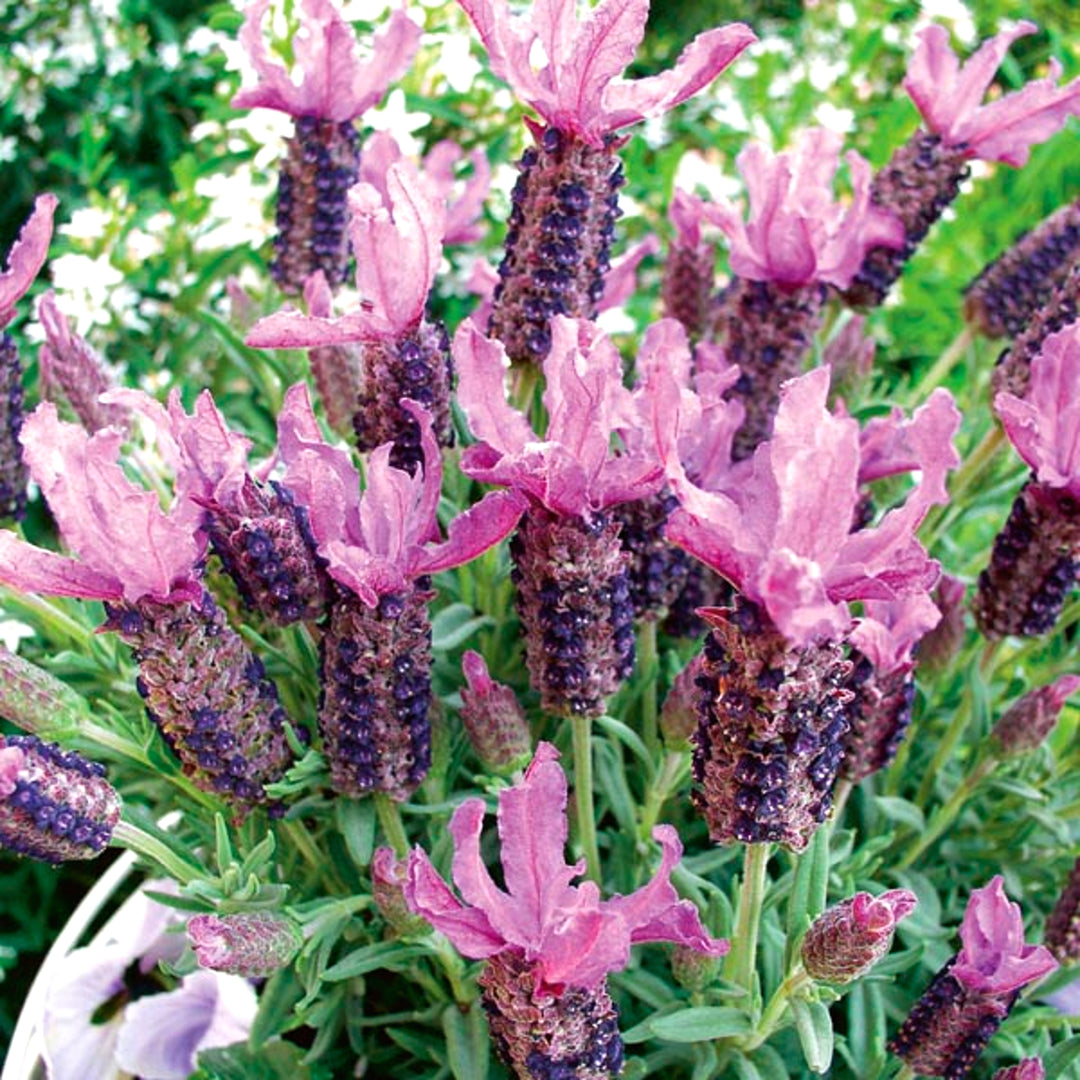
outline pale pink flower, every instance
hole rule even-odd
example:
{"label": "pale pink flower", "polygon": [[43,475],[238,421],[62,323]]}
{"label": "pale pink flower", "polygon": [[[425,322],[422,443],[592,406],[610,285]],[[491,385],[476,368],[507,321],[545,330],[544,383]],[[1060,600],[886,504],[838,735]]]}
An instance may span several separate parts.
{"label": "pale pink flower", "polygon": [[485,811],[483,799],[467,799],[455,811],[448,828],[454,840],[453,879],[465,903],[456,897],[422,850],[416,847],[409,858],[406,898],[412,910],[424,916],[468,958],[488,958],[509,949],[519,952],[535,969],[537,984],[559,992],[567,986],[589,989],[598,986],[609,972],[626,967],[632,943],[671,941],[717,957],[728,951],[728,942],[708,935],[692,902],[680,900],[669,878],[683,851],[675,828],[658,825],[653,834],[662,849],[661,867],[650,882],[634,893],[602,901],[595,883],[569,884],[584,871],[584,862],[572,866],[565,863],[567,783],[554,746],[541,742],[522,781],[499,793],[498,824],[505,891],[494,883],[480,856],[480,837]]}
{"label": "pale pink flower", "polygon": [[[649,9],[648,0],[604,0],[579,22],[576,0],[534,0],[530,14],[513,16],[506,0],[458,0],[480,33],[493,72],[505,81],[554,128],[576,135],[593,146],[602,147],[605,136],[643,119],[662,114],[700,91],[722,72],[756,37],[746,25],[737,23],[702,33],[689,44],[671,70],[649,78],[627,81],[620,76],[632,60],[643,37]],[[543,49],[543,62],[534,67],[534,47]]]}
{"label": "pale pink flower", "polygon": [[1019,167],[1027,162],[1031,147],[1045,141],[1063,127],[1069,115],[1080,115],[1080,77],[1063,86],[1056,85],[1062,70],[1056,59],[1050,62],[1048,78],[1032,81],[1021,90],[1004,95],[986,105],[981,104],[1013,40],[1038,31],[1034,23],[1024,21],[984,42],[962,66],[950,47],[948,30],[936,23],[923,29],[903,84],[931,131],[941,136],[947,146],[965,146],[969,156]]}
{"label": "pale pink flower", "polygon": [[741,277],[770,282],[792,289],[820,281],[846,289],[870,249],[881,246],[898,249],[905,242],[902,222],[870,199],[871,165],[853,150],[846,155],[854,193],[849,205],[833,199],[833,179],[839,165],[840,136],[821,127],[801,131],[794,149],[775,154],[759,142],[751,142],[739,155],[736,163],[747,185],[750,218],[744,222],[741,210],[726,200],[705,206],[709,216],[730,240],[732,271]]}
{"label": "pale pink flower", "polygon": [[45,261],[52,234],[54,213],[58,203],[57,196],[50,194],[44,194],[37,197],[32,214],[24,225],[8,256],[7,269],[0,273],[0,328],[6,326],[14,316],[16,303],[27,292]]}
{"label": "pale pink flower", "polygon": [[247,7],[239,38],[258,74],[258,84],[241,90],[232,98],[231,107],[239,109],[266,107],[297,116],[310,116],[341,123],[358,117],[381,99],[390,85],[407,70],[419,45],[421,30],[401,9],[393,11],[382,30],[373,37],[370,60],[361,60],[353,28],[343,20],[333,0],[300,0],[301,27],[291,40],[301,83],[294,82],[284,65],[271,59],[261,28],[271,0],[253,0]]}

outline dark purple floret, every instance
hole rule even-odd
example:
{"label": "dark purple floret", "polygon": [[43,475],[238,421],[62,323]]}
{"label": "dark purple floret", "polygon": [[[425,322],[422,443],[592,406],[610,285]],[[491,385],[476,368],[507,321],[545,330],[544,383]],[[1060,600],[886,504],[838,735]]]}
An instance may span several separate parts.
{"label": "dark purple floret", "polygon": [[847,779],[857,782],[888,766],[894,759],[911,723],[915,691],[913,663],[903,664],[893,671],[883,674],[877,673],[868,658],[854,650],[850,658],[854,666],[845,687],[854,695],[847,709],[851,728],[847,734],[841,774]]}
{"label": "dark purple floret", "polygon": [[29,473],[23,461],[19,435],[24,417],[23,406],[22,367],[14,340],[9,334],[1,333],[0,338],[0,521],[7,519],[20,520],[25,516],[27,487],[29,480]]}
{"label": "dark purple floret", "polygon": [[661,619],[686,585],[689,576],[691,558],[686,552],[664,540],[663,530],[668,517],[678,504],[674,496],[667,492],[642,500],[620,504],[613,508],[612,515],[621,525],[621,544],[630,557],[628,570],[630,593],[636,619]]}
{"label": "dark purple floret", "polygon": [[1068,879],[1051,914],[1047,920],[1044,941],[1047,947],[1059,962],[1074,962],[1080,958],[1080,859],[1076,860]]}

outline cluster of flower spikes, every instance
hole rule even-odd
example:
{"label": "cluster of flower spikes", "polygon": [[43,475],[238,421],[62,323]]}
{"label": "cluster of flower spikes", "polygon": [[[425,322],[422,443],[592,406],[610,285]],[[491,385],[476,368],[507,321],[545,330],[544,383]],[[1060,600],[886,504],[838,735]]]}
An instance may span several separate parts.
{"label": "cluster of flower spikes", "polygon": [[856,421],[826,411],[829,371],[821,368],[788,383],[782,392],[773,435],[750,460],[736,464],[716,490],[707,491],[691,481],[680,458],[679,438],[694,399],[661,373],[653,389],[654,423],[669,480],[682,505],[669,520],[668,536],[728,578],[737,590],[733,607],[702,612],[711,626],[697,677],[701,693],[694,751],[695,800],[715,842],[777,842],[801,851],[827,812],[848,736],[851,662],[845,654],[853,623],[847,602],[881,596],[927,595],[939,571],[913,536],[929,505],[946,499],[944,477],[957,458],[948,441],[929,447],[920,465],[921,479],[903,505],[890,510],[876,527],[850,531],[859,496],[860,440]]}
{"label": "cluster of flower spikes", "polygon": [[459,374],[458,400],[479,443],[466,449],[461,470],[477,480],[508,486],[527,500],[528,508],[511,543],[518,606],[531,680],[546,710],[562,715],[600,715],[605,700],[632,670],[634,656],[633,605],[628,571],[630,558],[619,543],[620,527],[613,511],[618,504],[657,493],[663,480],[654,454],[644,445],[616,455],[611,450],[611,437],[638,413],[634,397],[621,383],[621,360],[612,343],[591,323],[558,316],[551,321],[552,346],[543,366],[546,382],[544,400],[549,422],[542,442],[526,418],[505,401],[504,375],[510,362],[502,343],[484,337],[473,324],[462,325],[452,347]]}
{"label": "cluster of flower spikes", "polygon": [[1055,85],[1061,68],[1053,61],[1049,76],[984,105],[980,104],[1013,40],[1036,31],[1033,23],[1023,22],[985,42],[962,66],[950,47],[948,30],[936,24],[924,28],[903,84],[925,122],[874,177],[871,192],[874,203],[892,213],[903,223],[904,239],[900,246],[876,247],[869,252],[843,297],[855,307],[880,304],[921,240],[958,193],[972,159],[1023,166],[1033,146],[1047,139],[1063,126],[1068,116],[1080,113],[1080,78],[1064,86]]}
{"label": "cluster of flower spikes", "polygon": [[989,338],[1016,338],[1037,312],[1047,307],[1054,289],[1062,283],[1080,258],[1080,199],[1057,209],[1037,226],[1019,237],[1001,256],[989,263],[965,289],[964,315],[967,321]]}
{"label": "cluster of flower spikes", "polygon": [[45,260],[52,231],[52,221],[57,203],[56,196],[48,194],[37,197],[34,210],[9,253],[6,270],[0,274],[0,521],[7,519],[19,520],[25,515],[28,474],[21,457],[19,438],[24,416],[23,407],[22,367],[14,339],[3,329],[15,315],[15,305],[29,288]]}
{"label": "cluster of flower spikes", "polygon": [[727,361],[742,371],[732,394],[746,406],[746,417],[734,443],[735,459],[746,458],[769,435],[781,385],[800,372],[821,322],[830,288],[845,288],[872,246],[898,246],[903,234],[897,218],[869,201],[870,167],[856,152],[846,154],[854,189],[853,203],[846,208],[834,199],[831,185],[840,162],[841,137],[820,127],[802,132],[794,148],[776,155],[759,143],[750,143],[736,159],[749,189],[749,219],[744,222],[741,210],[726,201],[701,205],[700,212],[722,229],[729,239],[734,277],[717,300],[713,336],[723,347]]}
{"label": "cluster of flower spikes", "polygon": [[51,863],[97,857],[108,844],[121,813],[120,798],[106,779],[106,767],[32,735],[0,735],[0,845],[12,852]]}
{"label": "cluster of flower spikes", "polygon": [[1032,361],[1029,391],[1023,400],[1005,391],[996,397],[995,406],[1009,439],[1033,472],[1014,502],[1007,520],[994,542],[988,567],[980,573],[973,608],[976,623],[984,635],[994,640],[1011,634],[1038,636],[1052,629],[1076,580],[1080,540],[1080,464],[1076,459],[1075,441],[1080,409],[1073,392],[1080,374],[1080,323],[1075,323],[1047,338],[1040,354]]}
{"label": "cluster of flower spikes", "polygon": [[[200,527],[203,511],[179,483],[174,507],[165,514],[155,493],[137,487],[118,464],[123,434],[111,426],[89,436],[81,426],[60,422],[53,405],[44,402],[25,420],[22,435],[25,461],[58,523],[63,540],[79,559],[69,558],[33,547],[7,532],[0,533],[0,581],[24,591],[97,599],[106,602],[107,627],[133,646],[139,665],[137,685],[151,717],[197,787],[217,793],[240,813],[267,801],[265,785],[281,778],[292,758],[284,733],[285,713],[272,680],[200,582],[207,541]],[[132,536],[147,537],[147,545],[131,545]],[[115,391],[117,395],[138,395],[133,391]]]}
{"label": "cluster of flower spikes", "polygon": [[623,1056],[616,1008],[605,986],[607,972],[625,967],[633,942],[669,941],[710,957],[723,956],[729,945],[706,934],[694,904],[679,898],[669,878],[682,853],[674,828],[660,825],[652,834],[663,850],[657,875],[637,892],[602,901],[594,884],[570,885],[584,867],[565,864],[567,784],[554,747],[541,742],[521,782],[499,792],[498,818],[505,891],[494,883],[480,858],[480,837],[485,809],[482,799],[468,799],[455,811],[448,828],[454,841],[453,878],[466,904],[455,896],[421,849],[414,849],[409,858],[404,898],[412,911],[423,916],[467,957],[487,961],[478,980],[496,1051],[516,1080],[605,1080],[621,1071]]}
{"label": "cluster of flower spikes", "polygon": [[295,117],[294,133],[287,141],[280,171],[276,215],[277,230],[271,272],[284,292],[298,294],[312,273],[321,271],[332,288],[345,281],[349,251],[346,230],[346,193],[357,180],[359,168],[359,138],[353,122],[383,96],[389,85],[409,67],[418,45],[420,30],[400,9],[393,12],[373,42],[374,54],[368,62],[360,61],[354,32],[330,0],[304,0],[300,6],[300,29],[291,40],[302,78],[298,86],[283,66],[271,60],[261,29],[271,0],[254,0],[247,7],[239,38],[259,77],[256,85],[240,90],[231,101],[234,108],[271,108]]}
{"label": "cluster of flower spikes", "polygon": [[278,421],[280,457],[285,467],[283,482],[308,510],[312,535],[334,583],[320,645],[320,695],[318,724],[335,791],[356,797],[376,790],[404,800],[423,779],[431,763],[431,629],[427,606],[433,595],[430,575],[472,559],[510,533],[524,507],[519,498],[503,493],[491,494],[452,523],[445,543],[428,546],[438,534],[435,515],[441,484],[441,459],[428,413],[414,401],[404,404],[420,427],[424,465],[414,475],[390,465],[391,444],[385,444],[370,455],[366,467],[367,488],[361,496],[358,473],[347,452],[324,442],[303,384],[288,390]]}
{"label": "cluster of flower spikes", "polygon": [[988,1041],[1008,1015],[1024,986],[1054,971],[1058,965],[1045,947],[1024,944],[1023,920],[1018,905],[1009,902],[1003,890],[1003,879],[999,876],[971,895],[960,930],[962,950],[943,965],[888,1046],[919,1075],[942,1077],[946,1080],[962,1080],[971,1070]]}
{"label": "cluster of flower spikes", "polygon": [[[620,75],[633,58],[644,32],[649,6],[644,3],[600,8],[579,22],[576,2],[559,5],[537,5],[529,15],[513,16],[505,0],[460,0],[488,51],[491,69],[540,115],[544,123],[526,119],[536,143],[522,157],[489,329],[515,362],[541,363],[552,346],[548,320],[556,315],[593,318],[603,291],[623,175],[616,152],[626,139],[614,133],[649,116],[657,116],[695,94],[721,73],[755,38],[746,25],[734,24],[702,33],[687,47],[672,70],[644,80],[626,81]],[[536,46],[543,47],[543,63],[535,66]]]}
{"label": "cluster of flower spikes", "polygon": [[349,413],[358,449],[370,452],[385,443],[392,443],[391,464],[414,474],[423,459],[419,424],[402,403],[408,399],[428,410],[440,445],[451,445],[453,437],[450,408],[451,363],[445,329],[427,320],[424,309],[440,260],[447,221],[446,208],[440,191],[407,160],[389,137],[373,140],[372,160],[365,167],[362,181],[349,191],[349,233],[356,258],[356,285],[362,300],[360,307],[337,318],[331,314],[331,297],[324,278],[311,280],[305,290],[310,312],[305,315],[286,309],[260,321],[246,336],[249,346],[326,349],[357,348],[358,381]]}

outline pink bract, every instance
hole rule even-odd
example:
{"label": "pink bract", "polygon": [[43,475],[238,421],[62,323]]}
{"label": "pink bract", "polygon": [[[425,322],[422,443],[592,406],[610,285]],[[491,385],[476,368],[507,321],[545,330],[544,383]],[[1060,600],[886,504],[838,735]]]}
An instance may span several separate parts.
{"label": "pink bract", "polygon": [[508,949],[520,951],[535,967],[538,984],[559,993],[564,986],[596,987],[608,973],[626,966],[631,943],[668,940],[714,957],[726,953],[729,943],[708,935],[692,902],[680,900],[669,878],[683,851],[674,827],[658,826],[652,834],[662,848],[661,866],[652,880],[633,894],[601,900],[595,883],[569,884],[584,868],[583,862],[572,866],[565,863],[567,783],[554,746],[541,742],[522,781],[499,794],[498,826],[505,891],[496,886],[480,857],[480,836],[486,807],[481,799],[467,799],[454,813],[449,828],[454,840],[453,878],[465,903],[456,897],[419,847],[409,857],[406,899],[411,909],[426,918],[468,958],[486,958]]}
{"label": "pink bract", "polygon": [[271,0],[251,0],[238,38],[250,57],[259,78],[258,85],[241,90],[232,98],[231,107],[239,109],[266,107],[297,116],[312,116],[337,122],[351,121],[376,104],[393,82],[407,70],[418,47],[421,30],[402,10],[393,11],[383,29],[373,37],[370,60],[361,60],[353,28],[343,20],[333,0],[300,0],[301,30],[291,39],[301,80],[298,86],[282,64],[271,59],[263,37],[262,25]]}
{"label": "pink bract", "polygon": [[863,614],[858,623],[848,636],[848,641],[868,658],[879,675],[885,675],[911,662],[914,646],[941,621],[942,613],[929,594],[918,592],[892,600],[866,600],[863,604]]}
{"label": "pink bract", "polygon": [[524,501],[512,493],[492,493],[451,522],[445,542],[440,542],[436,514],[441,487],[442,463],[427,411],[407,398],[402,405],[420,426],[425,465],[412,476],[389,465],[390,443],[371,452],[366,467],[367,489],[361,494],[359,475],[346,450],[325,443],[315,418],[305,385],[290,387],[278,418],[279,454],[286,467],[284,482],[307,512],[319,552],[327,560],[330,575],[355,592],[366,605],[375,606],[380,596],[400,592],[414,579],[471,561],[510,533],[524,509]]}
{"label": "pink bract", "polygon": [[736,160],[746,183],[749,199],[749,220],[744,222],[741,210],[726,200],[706,207],[706,212],[730,240],[732,271],[739,276],[795,288],[821,281],[846,289],[870,249],[881,246],[899,249],[904,241],[904,229],[899,219],[870,200],[870,164],[853,150],[847,154],[854,196],[847,207],[833,198],[832,183],[839,164],[840,136],[822,128],[803,130],[794,149],[776,154],[758,142],[749,143]]}
{"label": "pink bract", "polygon": [[118,462],[123,435],[110,427],[89,436],[82,426],[59,421],[54,405],[44,402],[25,420],[21,435],[25,461],[57,521],[65,544],[80,557],[76,560],[34,547],[0,530],[0,581],[22,591],[100,599],[136,601],[145,595],[157,599],[193,599],[202,594],[195,567],[205,552],[205,541],[197,531],[202,510],[187,498],[177,498],[168,514],[162,510],[158,495],[132,484]]}
{"label": "pink bract", "polygon": [[14,318],[16,303],[29,289],[45,261],[52,234],[54,213],[58,203],[57,197],[51,194],[44,194],[37,197],[32,214],[23,227],[8,256],[7,269],[0,274],[0,329]]}
{"label": "pink bract", "polygon": [[950,970],[950,974],[970,989],[992,995],[1008,995],[1056,970],[1058,963],[1044,946],[1025,944],[1022,914],[1018,905],[1009,901],[1004,891],[1003,879],[999,874],[987,885],[972,892],[960,929],[962,948]]}
{"label": "pink bract", "polygon": [[244,343],[255,348],[313,348],[400,337],[418,326],[440,261],[447,214],[442,199],[411,162],[403,158],[389,163],[379,185],[361,182],[348,191],[350,245],[357,259],[356,286],[361,298],[361,307],[338,318],[302,314],[289,308],[262,319],[248,332]]}
{"label": "pink bract", "polygon": [[950,47],[948,30],[936,23],[923,29],[903,84],[931,131],[941,136],[948,146],[966,146],[970,156],[1020,167],[1027,162],[1031,147],[1045,141],[1063,127],[1069,115],[1080,115],[1080,78],[1060,87],[1056,83],[1062,68],[1052,60],[1048,78],[1032,81],[1021,90],[1005,95],[986,105],[981,104],[1012,41],[1038,31],[1034,23],[1024,21],[984,42],[962,66]]}
{"label": "pink bract", "polygon": [[[599,147],[608,133],[667,111],[700,91],[722,72],[756,37],[747,26],[737,23],[702,33],[684,50],[673,69],[653,77],[628,82],[620,73],[630,64],[643,37],[649,10],[648,0],[604,0],[579,22],[576,0],[534,0],[530,15],[512,16],[506,0],[458,0],[480,33],[493,72],[505,81],[552,126]],[[543,49],[543,62],[534,67],[534,47]]]}
{"label": "pink bract", "polygon": [[1074,323],[1047,337],[1040,353],[1031,363],[1031,380],[1025,399],[1006,392],[998,393],[994,404],[1007,435],[1024,461],[1033,469],[1039,482],[1080,496],[1080,324]]}
{"label": "pink bract", "polygon": [[850,600],[892,600],[931,589],[940,570],[914,536],[930,505],[946,501],[945,475],[959,461],[949,443],[934,447],[922,464],[921,479],[902,505],[889,511],[877,527],[850,532],[859,492],[859,429],[855,419],[826,410],[830,371],[824,367],[788,382],[783,387],[772,439],[761,445],[727,490],[708,492],[691,481],[665,430],[679,430],[679,416],[671,416],[672,400],[660,405],[654,419],[670,482],[682,505],[669,519],[667,536],[729,579],[747,598],[763,605],[778,629],[795,645],[842,637],[851,626]]}

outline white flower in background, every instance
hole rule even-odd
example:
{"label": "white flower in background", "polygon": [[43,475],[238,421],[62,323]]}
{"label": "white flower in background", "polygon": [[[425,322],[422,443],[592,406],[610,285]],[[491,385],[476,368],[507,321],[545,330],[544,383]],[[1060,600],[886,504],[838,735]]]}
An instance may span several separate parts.
{"label": "white flower in background", "polygon": [[137,297],[133,290],[125,284],[124,274],[110,263],[107,254],[94,258],[87,255],[71,253],[53,259],[50,264],[54,288],[61,298],[64,314],[74,323],[78,334],[85,336],[93,325],[108,325],[110,321],[110,307],[118,311],[134,307]]}

